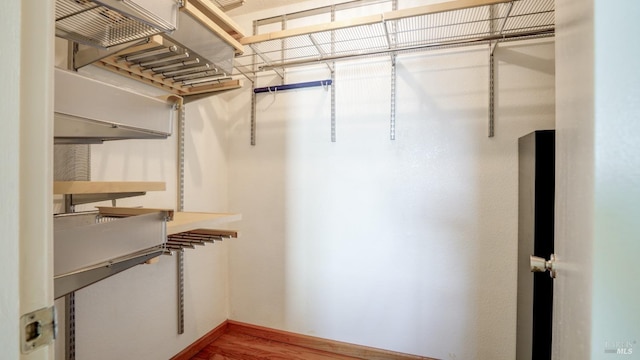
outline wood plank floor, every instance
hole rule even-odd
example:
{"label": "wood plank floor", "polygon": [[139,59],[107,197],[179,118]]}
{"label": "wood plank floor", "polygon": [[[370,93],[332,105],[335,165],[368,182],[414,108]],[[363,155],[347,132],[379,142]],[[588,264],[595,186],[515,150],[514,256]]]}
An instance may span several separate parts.
{"label": "wood plank floor", "polygon": [[264,360],[321,360],[336,359],[351,360],[360,358],[346,356],[284,343],[272,340],[257,337],[230,330],[208,345],[193,357],[192,360]]}

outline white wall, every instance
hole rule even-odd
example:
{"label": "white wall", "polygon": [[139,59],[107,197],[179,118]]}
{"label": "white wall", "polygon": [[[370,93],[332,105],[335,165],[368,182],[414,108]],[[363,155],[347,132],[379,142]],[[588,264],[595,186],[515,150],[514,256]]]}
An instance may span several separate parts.
{"label": "white wall", "polygon": [[[390,70],[387,58],[338,64],[336,76],[337,143],[330,143],[330,94],[321,88],[258,95],[257,146],[249,146],[250,90],[230,93],[229,173],[230,209],[243,213],[242,239],[230,245],[230,313],[231,319],[315,336],[444,359],[513,359],[515,355],[517,212],[517,138],[534,130],[554,128],[554,47],[551,41],[507,45],[498,49],[496,138],[487,138],[488,49],[483,47],[398,56],[397,140],[389,141]],[[289,70],[286,81],[291,83],[329,78],[326,68]],[[261,78],[258,87],[273,82],[273,78]]]}
{"label": "white wall", "polygon": [[[176,354],[228,318],[228,254],[226,242],[185,251],[185,334],[177,335],[176,257],[162,256],[158,264],[138,266],[76,292],[76,353],[78,359],[166,359]],[[226,168],[225,155],[226,103],[215,96],[187,105],[185,140],[185,211],[227,212]],[[148,192],[145,196],[118,200],[117,205],[170,208],[177,209],[177,131],[168,140],[131,140],[111,142],[92,146],[91,162],[92,180],[133,181],[166,181],[166,192]],[[89,66],[80,72],[152,95],[163,94],[157,90]],[[63,358],[64,340],[62,335],[58,341],[57,358]],[[65,304],[59,300],[56,305],[63,310]],[[57,64],[65,64],[60,55]],[[64,42],[58,41],[58,47],[64,47]],[[79,208],[92,208],[95,203]]]}

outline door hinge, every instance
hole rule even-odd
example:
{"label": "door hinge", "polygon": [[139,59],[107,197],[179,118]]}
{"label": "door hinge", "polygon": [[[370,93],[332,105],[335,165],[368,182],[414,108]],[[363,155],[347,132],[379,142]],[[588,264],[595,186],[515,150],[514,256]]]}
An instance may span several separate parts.
{"label": "door hinge", "polygon": [[21,352],[24,354],[28,353],[40,347],[45,346],[54,341],[57,336],[57,324],[55,306],[50,306],[52,307],[40,309],[22,316],[20,321],[21,327]]}

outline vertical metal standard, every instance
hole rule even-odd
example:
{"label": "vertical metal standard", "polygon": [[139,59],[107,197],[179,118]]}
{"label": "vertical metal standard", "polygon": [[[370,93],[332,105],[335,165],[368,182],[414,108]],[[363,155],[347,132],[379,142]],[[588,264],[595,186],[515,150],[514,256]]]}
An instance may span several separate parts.
{"label": "vertical metal standard", "polygon": [[177,253],[177,272],[178,290],[177,294],[178,312],[178,334],[184,334],[184,250],[180,249]]}
{"label": "vertical metal standard", "polygon": [[[489,44],[489,122],[488,137],[494,137],[495,131],[495,62],[494,53],[498,43],[498,41],[494,41]],[[490,16],[492,20],[490,24],[491,29],[490,30],[492,35],[496,32],[497,26],[496,28],[497,16],[496,5],[490,5]],[[514,3],[512,0],[508,6],[507,10],[499,30],[498,35],[502,34],[506,25],[506,23],[513,9]]]}
{"label": "vertical metal standard", "polygon": [[332,83],[331,88],[331,142],[336,142],[336,114],[335,107],[336,109],[335,102],[335,63],[334,61],[333,66],[331,72],[331,79]]}
{"label": "vertical metal standard", "polygon": [[[178,211],[184,211],[184,186],[185,166],[184,162],[185,154],[185,129],[186,109],[184,104],[182,104],[179,109],[179,122],[178,129],[179,133],[178,142],[178,166],[179,170],[178,181],[178,185],[179,189],[178,194]],[[178,334],[184,334],[184,254],[183,250],[179,250],[177,254],[177,310]]]}
{"label": "vertical metal standard", "polygon": [[75,292],[71,292],[65,296],[65,360],[75,360]]}
{"label": "vertical metal standard", "polygon": [[[254,69],[253,67],[254,80],[252,81],[251,98],[251,104],[250,137],[250,145],[255,147],[256,143],[256,95],[254,91],[256,87],[257,78],[256,74],[257,70],[257,66],[256,61],[257,61],[257,57],[254,50],[254,52],[252,61]],[[258,25],[257,21],[253,21],[253,36],[257,35]]]}
{"label": "vertical metal standard", "polygon": [[184,211],[184,189],[185,167],[185,138],[186,116],[186,107],[183,102],[183,104],[179,105],[179,117],[178,130],[179,134],[178,139],[178,184],[178,198],[177,205],[178,211]]}
{"label": "vertical metal standard", "polygon": [[[284,62],[284,60],[286,56],[285,47],[286,49],[286,43],[287,39],[285,38],[284,37],[281,41],[281,62]],[[284,30],[283,31],[287,29],[287,16],[285,13],[283,16],[282,14],[282,19],[281,30]],[[286,70],[284,67],[282,70],[282,74],[281,81],[282,79],[282,84],[286,84]]]}
{"label": "vertical metal standard", "polygon": [[[330,67],[332,84],[331,89],[331,142],[336,142],[336,104],[335,91],[336,84],[335,73],[336,65],[335,60]],[[331,56],[335,55],[335,32],[331,30]],[[335,22],[335,15],[336,9],[335,5],[331,5],[331,22]]]}
{"label": "vertical metal standard", "polygon": [[[494,137],[495,129],[494,104],[495,106],[494,95],[494,70],[495,72],[494,63],[494,42],[489,42],[489,90],[488,129],[488,138]],[[489,5],[489,16],[490,20],[489,24],[490,28],[490,34],[492,35],[497,32],[496,19],[497,9],[496,5]]]}
{"label": "vertical metal standard", "polygon": [[250,142],[251,146],[255,146],[256,144],[256,95],[254,91],[256,87],[254,82],[256,81],[252,82],[251,97],[251,109],[250,138]]}
{"label": "vertical metal standard", "polygon": [[86,145],[86,157],[87,165],[86,163],[87,175],[86,180],[91,182],[91,147],[90,145]]}
{"label": "vertical metal standard", "polygon": [[[391,98],[390,111],[390,140],[396,140],[396,96],[397,92],[396,83],[397,78],[396,67],[396,62],[397,54],[392,52],[391,59],[391,93],[390,100]],[[391,23],[385,22],[385,28],[389,49],[394,49],[396,46],[396,40],[395,36],[396,32],[396,23],[394,22]],[[398,0],[392,0],[392,9],[393,11],[397,10],[398,6]],[[389,24],[391,24],[391,32],[388,28]]]}
{"label": "vertical metal standard", "polygon": [[397,55],[394,53],[391,57],[391,63],[392,61],[391,70],[391,94],[390,117],[390,140],[395,140],[396,136],[396,77],[397,79],[396,72],[396,59]]}
{"label": "vertical metal standard", "polygon": [[[75,360],[75,291],[65,295],[65,360]],[[72,195],[66,194],[64,197],[64,213],[70,213],[74,212],[74,205],[72,205]]]}
{"label": "vertical metal standard", "polygon": [[[491,50],[489,54],[489,112],[488,137],[494,137],[495,129],[494,131],[495,125],[495,115],[494,111],[495,101],[494,90],[495,92],[494,86],[495,66],[494,59],[494,55]],[[492,46],[490,43],[490,50]]]}

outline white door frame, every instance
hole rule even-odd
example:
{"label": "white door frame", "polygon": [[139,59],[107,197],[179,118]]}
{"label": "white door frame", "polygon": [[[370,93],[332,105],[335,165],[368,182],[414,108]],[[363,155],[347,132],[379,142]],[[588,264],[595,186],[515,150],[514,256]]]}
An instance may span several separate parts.
{"label": "white door frame", "polygon": [[556,229],[555,247],[558,275],[554,283],[553,358],[559,360],[640,359],[640,285],[637,258],[640,251],[640,175],[640,95],[640,76],[635,61],[640,53],[637,37],[640,27],[636,17],[640,10],[640,3],[633,1],[613,0],[556,0]]}
{"label": "white door frame", "polygon": [[[20,83],[20,75],[17,70],[19,65],[20,56],[0,56],[0,107],[2,111],[2,116],[0,136],[0,175],[0,226],[4,234],[0,239],[0,295],[0,347],[3,351],[3,355],[10,359],[17,359],[20,353],[18,332],[20,311],[19,294],[20,287],[19,276],[19,253],[20,249],[19,236],[19,215],[17,211],[19,207],[19,171],[20,97],[19,93]],[[3,46],[3,54],[15,54],[20,52],[20,0],[9,0],[4,3],[0,16],[0,21],[3,25],[3,29],[0,33],[0,42]]]}
{"label": "white door frame", "polygon": [[0,297],[0,347],[7,359],[38,360],[53,359],[53,345],[41,347],[28,354],[21,354],[20,336],[21,332],[20,317],[26,313],[53,306],[53,244],[52,229],[53,183],[52,168],[53,146],[53,86],[54,0],[5,0],[0,17],[3,27],[0,37],[3,48],[3,55],[0,59],[0,96],[2,100],[2,129],[0,136],[0,168],[3,175],[0,179],[0,194],[2,201],[0,217],[3,230],[2,250],[0,254],[2,293]]}

